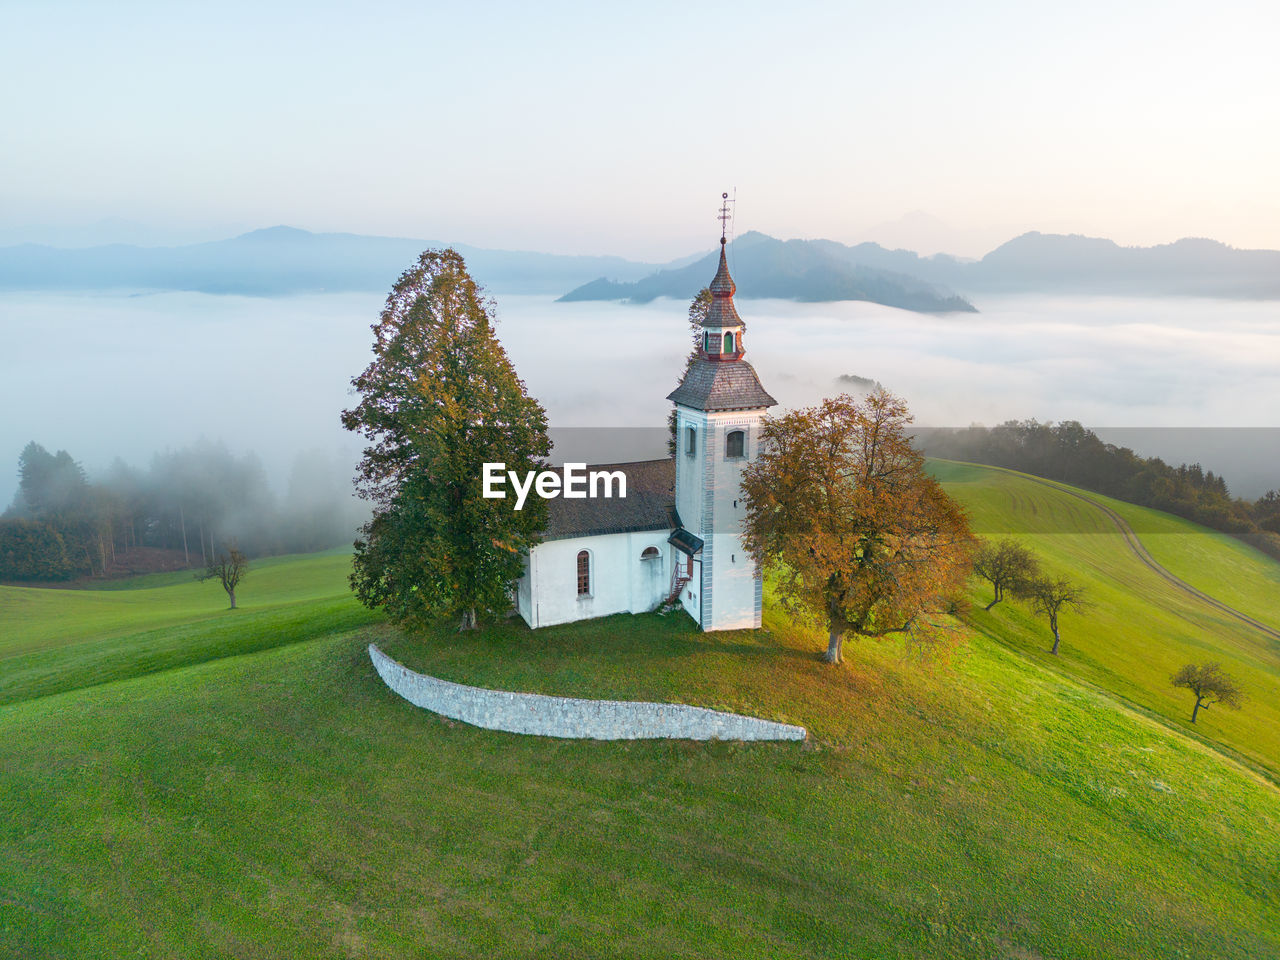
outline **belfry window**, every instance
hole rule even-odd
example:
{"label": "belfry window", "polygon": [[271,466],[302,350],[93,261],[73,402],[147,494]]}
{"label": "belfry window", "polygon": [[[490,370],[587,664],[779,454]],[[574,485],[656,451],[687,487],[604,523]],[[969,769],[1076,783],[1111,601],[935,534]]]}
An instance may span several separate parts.
{"label": "belfry window", "polygon": [[724,334],[723,353],[727,354],[735,352],[734,343],[734,334],[730,332]]}
{"label": "belfry window", "polygon": [[709,332],[704,332],[704,342],[703,346],[704,352],[709,353],[711,352],[712,340],[712,334]]}
{"label": "belfry window", "polygon": [[695,456],[696,450],[696,432],[694,427],[690,426],[686,428],[685,434],[686,438],[685,443],[685,451],[687,456],[691,457]]}
{"label": "belfry window", "polygon": [[726,437],[726,442],[725,453],[726,459],[738,459],[744,457],[745,453],[745,435],[743,431],[736,430],[729,433]]}
{"label": "belfry window", "polygon": [[577,554],[577,596],[582,597],[591,595],[590,552],[583,550]]}

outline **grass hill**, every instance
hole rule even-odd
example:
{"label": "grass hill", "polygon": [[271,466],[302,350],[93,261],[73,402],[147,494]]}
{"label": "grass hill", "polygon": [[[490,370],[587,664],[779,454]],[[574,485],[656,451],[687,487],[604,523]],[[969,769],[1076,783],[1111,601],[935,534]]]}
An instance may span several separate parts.
{"label": "grass hill", "polygon": [[[997,468],[933,461],[934,472],[969,511],[976,531],[986,535],[1017,535],[1039,554],[1050,572],[1068,576],[1086,586],[1094,608],[1085,614],[1064,614],[1061,654],[1050,656],[1048,627],[1024,606],[1005,601],[988,612],[981,609],[991,599],[986,584],[974,581],[972,624],[1036,661],[1118,694],[1181,727],[1226,745],[1280,780],[1280,641],[1176,586],[1140,561],[1102,507],[1109,507],[1125,519],[1154,558],[1187,583],[1264,623],[1276,624],[1280,584],[1280,564],[1232,538],[1158,512],[1059,484]],[[1216,660],[1243,685],[1248,697],[1244,710],[1213,713],[1190,728],[1188,695],[1171,687],[1168,677],[1185,663]]]}
{"label": "grass hill", "polygon": [[352,599],[344,581],[350,566],[349,552],[331,552],[254,562],[251,581],[252,603],[244,610],[228,611],[225,594],[214,582],[196,583],[189,572],[158,574],[103,583],[89,590],[0,587],[0,705],[306,640],[371,622],[376,619]]}
{"label": "grass hill", "polygon": [[[465,637],[444,626],[427,637],[403,638],[360,609],[346,590],[344,556],[285,558],[256,568],[241,589],[242,611],[225,612],[218,587],[164,574],[102,592],[0,589],[0,666],[7,702],[0,713],[0,955],[26,957],[631,956],[744,957],[1280,957],[1280,790],[1182,730],[1180,701],[1161,707],[1162,670],[1132,673],[1169,642],[1254,664],[1245,715],[1209,714],[1196,732],[1248,754],[1235,739],[1267,728],[1261,707],[1265,644],[1213,627],[1212,615],[1169,595],[1130,601],[1163,583],[1072,494],[986,468],[936,467],[986,528],[1015,527],[1056,565],[1096,590],[1098,629],[1065,621],[1064,657],[1049,664],[1042,629],[1005,603],[974,620],[983,629],[947,661],[924,664],[898,644],[855,643],[840,670],[815,661],[825,639],[766,605],[766,631],[701,635],[683,616],[625,616],[534,632],[510,622]],[[679,700],[806,724],[809,744],[573,743],[487,732],[429,715],[390,695],[372,672],[363,647],[373,639],[404,662],[454,680],[556,693]],[[1241,605],[1263,590],[1272,568],[1206,541],[1160,548],[1171,563],[1189,550],[1199,576],[1237,575]],[[1260,767],[1275,757],[1265,743],[1249,759]],[[1046,515],[1065,523],[1068,532],[1044,530]]]}

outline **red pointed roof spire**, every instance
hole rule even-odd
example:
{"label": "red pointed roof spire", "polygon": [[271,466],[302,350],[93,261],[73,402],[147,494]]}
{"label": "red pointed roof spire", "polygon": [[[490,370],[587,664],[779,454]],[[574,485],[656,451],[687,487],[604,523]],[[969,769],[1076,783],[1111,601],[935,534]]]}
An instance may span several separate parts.
{"label": "red pointed roof spire", "polygon": [[732,298],[736,291],[736,285],[729,272],[726,258],[725,247],[722,245],[718,269],[709,286],[709,290],[715,298]]}
{"label": "red pointed roof spire", "polygon": [[720,217],[722,223],[721,250],[717,272],[709,287],[712,297],[708,311],[702,322],[703,338],[696,356],[689,365],[679,386],[667,397],[676,404],[705,411],[748,410],[769,408],[777,403],[763,388],[751,364],[743,359],[742,330],[746,327],[737,313],[733,300],[736,287],[728,269],[726,254],[729,207],[728,193],[723,193]]}
{"label": "red pointed roof spire", "polygon": [[726,255],[727,235],[727,223],[730,218],[728,193],[722,193],[722,205],[719,216],[722,224],[721,249],[717,272],[709,285],[712,301],[706,317],[703,322],[703,326],[717,328],[743,325],[732,300],[736,292],[736,285],[729,272]]}

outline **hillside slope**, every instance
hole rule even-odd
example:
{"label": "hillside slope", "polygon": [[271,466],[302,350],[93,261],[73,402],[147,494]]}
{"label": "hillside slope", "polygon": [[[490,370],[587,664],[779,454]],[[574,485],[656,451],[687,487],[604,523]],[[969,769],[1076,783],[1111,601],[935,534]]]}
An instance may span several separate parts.
{"label": "hillside slope", "polygon": [[[1280,582],[1280,564],[1236,541],[1154,511],[998,468],[931,460],[934,473],[971,514],[976,532],[986,536],[1017,535],[1042,557],[1049,572],[1064,575],[1086,586],[1093,606],[1087,613],[1063,615],[1063,646],[1059,657],[1049,655],[1049,629],[1023,605],[1007,601],[986,612],[990,586],[976,579],[972,591],[974,625],[1040,662],[1108,689],[1201,736],[1219,742],[1280,776],[1280,641],[1269,632],[1275,617],[1275,584]],[[1243,711],[1211,711],[1190,728],[1187,692],[1173,689],[1168,678],[1185,663],[1217,661],[1243,684],[1248,698]],[[1263,629],[1248,624],[1215,604],[1178,587],[1139,559],[1103,507],[1119,512],[1157,562],[1168,559],[1171,572],[1195,588],[1261,622]]]}
{"label": "hillside slope", "polygon": [[[1161,677],[1132,668],[1168,645],[1252,663],[1265,680],[1266,645],[1244,633],[1221,632],[1192,596],[1145,594],[1168,583],[1138,561],[1105,515],[1078,498],[1019,476],[953,464],[934,464],[985,531],[1014,529],[1069,575],[1088,580],[1099,605],[1091,617],[1066,623],[1063,658],[1047,657],[1044,628],[1007,603],[974,618],[1000,642],[975,633],[948,658],[924,662],[897,642],[856,642],[841,669],[817,662],[825,637],[793,622],[767,597],[765,631],[700,634],[684,615],[622,616],[533,632],[514,620],[465,636],[446,624],[424,636],[404,636],[370,619],[345,590],[345,556],[284,558],[260,566],[243,589],[243,611],[222,612],[217,587],[171,576],[150,577],[128,589],[54,592],[0,588],[0,621],[16,628],[0,652],[0,677],[20,660],[44,679],[9,685],[0,727],[0,955],[216,957],[553,955],[559,957],[1280,957],[1280,789],[1183,732],[1181,700],[1153,718],[1064,673],[1116,689],[1132,703],[1157,702]],[[441,719],[398,700],[375,677],[364,649],[373,640],[405,664],[460,682],[561,694],[682,701],[806,725],[808,745],[565,741],[492,733]],[[1209,714],[1195,733],[1247,752],[1230,738],[1264,728],[1253,700],[1243,715]]]}
{"label": "hillside slope", "polygon": [[[443,629],[426,643],[370,628],[0,707],[0,945],[27,958],[77,956],[465,956],[934,957],[1280,957],[1274,866],[1280,856],[1280,794],[1218,756],[980,638],[949,663],[926,668],[894,644],[859,644],[847,670],[817,663],[822,638],[791,626],[770,607],[767,633],[698,634],[684,617],[621,617],[533,634],[510,623],[474,637]],[[568,742],[497,734],[442,720],[399,701],[373,676],[363,649],[370,638],[449,675],[599,695],[630,692],[793,718],[810,726],[811,745]]]}
{"label": "hillside slope", "polygon": [[344,551],[255,561],[238,593],[240,610],[229,611],[226,596],[216,582],[195,583],[190,572],[151,575],[123,581],[107,581],[95,589],[74,590],[0,586],[0,704],[158,672],[190,664],[306,640],[380,620],[357,603],[352,596],[347,582],[351,557]]}

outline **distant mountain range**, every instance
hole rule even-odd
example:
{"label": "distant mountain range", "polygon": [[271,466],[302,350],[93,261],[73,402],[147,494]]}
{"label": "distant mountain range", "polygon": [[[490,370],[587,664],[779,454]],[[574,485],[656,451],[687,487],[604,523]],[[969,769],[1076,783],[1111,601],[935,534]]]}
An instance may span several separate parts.
{"label": "distant mountain range", "polygon": [[[70,249],[31,244],[0,248],[0,289],[85,290],[89,289],[180,290],[223,294],[274,295],[326,291],[386,291],[425,248],[449,245],[432,241],[342,234],[319,234],[283,226],[249,232],[233,239],[169,247],[146,247],[121,244]],[[492,293],[558,293],[601,274],[638,279],[658,266],[609,256],[566,256],[540,253],[491,250],[453,244],[465,257],[472,274]]]}
{"label": "distant mountain range", "polygon": [[[739,295],[808,301],[865,300],[922,312],[973,311],[967,297],[982,293],[1024,292],[1280,299],[1280,251],[1235,249],[1212,240],[1188,239],[1153,247],[1122,247],[1106,239],[1031,233],[1013,239],[975,262],[943,254],[928,257],[867,242],[851,246],[828,240],[780,240],[750,231],[729,245]],[[264,295],[328,291],[386,291],[424,248],[445,245],[427,240],[308,232],[288,227],[272,227],[225,240],[167,247],[146,247],[120,244],[69,249],[33,244],[0,247],[0,290],[177,290]],[[562,300],[624,300],[643,302],[664,296],[687,300],[715,273],[716,250],[657,265],[608,256],[570,256],[454,245],[466,258],[473,275],[492,293],[563,294]]]}
{"label": "distant mountain range", "polygon": [[[873,243],[850,247],[831,241],[778,240],[753,230],[736,239],[728,246],[731,268],[740,296],[747,298],[771,298],[820,302],[846,300],[863,300],[920,312],[976,312],[973,305],[950,290],[897,269],[899,263],[911,265],[922,261],[914,253],[885,251]],[[677,267],[669,266],[639,280],[624,282],[601,278],[568,292],[560,300],[625,300],[644,303],[663,296],[688,299],[695,295],[715,273],[719,255],[715,250],[692,263]]]}
{"label": "distant mountain range", "polygon": [[[872,242],[848,246],[830,240],[780,241],[752,231],[732,243],[734,276],[743,297],[774,297],[798,300],[862,299],[920,311],[972,310],[953,290],[968,295],[990,292],[1019,292],[1212,297],[1262,299],[1280,298],[1280,251],[1239,250],[1211,240],[1188,239],[1153,247],[1122,247],[1112,241],[1073,235],[1049,235],[1031,232],[1010,240],[979,260],[965,260],[944,254],[924,258],[908,250],[890,250]],[[714,252],[682,269],[665,268],[631,283],[597,279],[566,294],[564,300],[631,300],[642,303],[658,296],[692,297],[714,270]]]}
{"label": "distant mountain range", "polygon": [[1051,235],[1031,232],[1011,240],[972,264],[958,264],[958,275],[950,265],[939,263],[939,277],[954,277],[953,281],[964,290],[1068,292],[1107,294],[1200,296],[1255,299],[1280,298],[1280,251],[1236,249],[1211,239],[1189,238],[1151,247],[1123,247],[1110,240],[1073,235]]}

